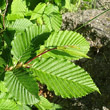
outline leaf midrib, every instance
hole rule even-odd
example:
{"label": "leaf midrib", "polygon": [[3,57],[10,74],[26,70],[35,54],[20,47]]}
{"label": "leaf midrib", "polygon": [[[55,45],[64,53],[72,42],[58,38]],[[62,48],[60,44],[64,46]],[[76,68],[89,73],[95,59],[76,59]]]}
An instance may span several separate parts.
{"label": "leaf midrib", "polygon": [[63,79],[64,80],[73,82],[71,83],[76,83],[81,85],[87,87],[94,89],[94,88],[84,85],[81,83],[76,82],[72,80],[69,80],[65,78],[59,77],[56,75],[54,75],[50,73],[45,72],[40,69],[32,68],[38,71],[40,71],[44,73],[48,74],[54,77]]}

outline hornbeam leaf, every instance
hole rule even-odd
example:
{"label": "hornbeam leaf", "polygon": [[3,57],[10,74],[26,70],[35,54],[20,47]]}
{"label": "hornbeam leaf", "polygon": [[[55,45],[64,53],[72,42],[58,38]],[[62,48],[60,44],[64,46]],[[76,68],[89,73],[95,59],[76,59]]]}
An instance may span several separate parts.
{"label": "hornbeam leaf", "polygon": [[47,47],[51,47],[64,46],[74,46],[79,49],[81,49],[82,52],[87,53],[89,49],[90,48],[89,43],[82,35],[76,32],[70,31],[66,31],[68,30],[65,31],[53,32],[49,37],[45,43],[46,48]]}
{"label": "hornbeam leaf", "polygon": [[60,30],[62,22],[62,17],[59,11],[58,7],[55,6],[51,4],[48,4],[46,8],[45,9],[43,16],[43,18],[44,22],[50,30],[51,32],[52,30],[59,31]]}
{"label": "hornbeam leaf", "polygon": [[79,52],[81,51],[77,49],[67,48],[68,49],[63,49],[63,51],[71,55],[72,56],[78,56],[80,57],[91,58],[89,57],[85,54],[83,52]]}
{"label": "hornbeam leaf", "polygon": [[59,11],[58,7],[55,6],[51,4],[39,3],[35,8],[33,12],[32,13],[30,20],[38,19],[37,20],[37,22],[42,24],[43,23],[47,26],[50,31],[56,30],[54,31],[56,31],[60,30],[62,22],[62,17]]}
{"label": "hornbeam leaf", "polygon": [[10,20],[17,20],[15,19],[23,18],[25,14],[28,10],[28,8],[26,6],[26,2],[22,0],[13,0],[11,7],[11,14],[8,14],[7,19]]}
{"label": "hornbeam leaf", "polygon": [[0,110],[19,110],[17,105],[13,100],[5,99],[0,99]]}
{"label": "hornbeam leaf", "polygon": [[33,25],[32,22],[27,19],[23,18],[25,19],[18,19],[10,24],[11,23],[7,23],[6,27],[11,30],[22,31],[23,31],[30,26]]}
{"label": "hornbeam leaf", "polygon": [[48,49],[49,48],[55,48],[55,47],[58,49],[50,51],[44,54],[43,57],[47,58],[50,57],[54,57],[67,59],[72,60],[70,59],[77,60],[84,57],[86,58],[90,58],[86,55],[89,50],[90,46],[89,47],[89,42],[87,41],[86,40],[83,36],[76,32],[70,31],[60,31],[58,32],[53,32],[45,42],[44,46]]}
{"label": "hornbeam leaf", "polygon": [[46,4],[44,3],[39,3],[35,8],[31,16],[30,20],[33,20],[38,18],[42,16],[43,13],[46,6]]}
{"label": "hornbeam leaf", "polygon": [[60,95],[64,98],[70,98],[74,97],[76,98],[84,96],[94,91],[98,91],[99,93],[99,89],[96,86],[92,80],[90,76],[85,70],[71,62],[63,59],[59,59],[61,60],[51,58],[47,59],[42,58],[41,60],[36,59],[35,61],[31,62],[33,64],[32,69],[35,74],[39,79],[41,83],[46,84],[48,89],[54,91],[56,95]]}
{"label": "hornbeam leaf", "polygon": [[0,91],[3,92],[7,92],[7,87],[6,89],[5,85],[3,81],[0,81]]}
{"label": "hornbeam leaf", "polygon": [[28,11],[28,9],[26,5],[26,2],[22,0],[15,0],[12,2],[11,9],[12,13],[24,13]]}
{"label": "hornbeam leaf", "polygon": [[9,21],[14,20],[24,18],[24,15],[20,13],[15,13],[17,14],[8,14],[7,16],[7,20],[11,20]]}
{"label": "hornbeam leaf", "polygon": [[[39,26],[33,25],[31,26],[27,28],[26,28],[25,32],[21,33],[16,33],[14,37],[14,39],[11,44],[12,44],[12,48],[11,52],[13,56],[13,59],[18,62],[19,61],[24,62],[28,59],[30,58],[33,47],[34,44],[32,42],[36,39],[34,38],[38,38],[39,38],[38,36],[42,34],[43,33],[47,32],[48,31],[44,25],[43,26]],[[36,44],[38,47],[37,43],[38,45],[39,43],[41,39],[43,42],[43,38],[41,37],[44,37],[44,36],[40,36],[40,38],[40,39],[38,43],[38,40],[38,39],[37,40]],[[45,37],[48,37],[47,36],[45,33]]]}
{"label": "hornbeam leaf", "polygon": [[61,106],[56,104],[50,103],[45,97],[41,96],[40,95],[40,99],[39,103],[35,104],[34,106],[35,106],[40,110],[61,110]]}
{"label": "hornbeam leaf", "polygon": [[33,110],[27,105],[17,105],[19,106],[19,110]]}
{"label": "hornbeam leaf", "polygon": [[6,72],[5,81],[6,86],[9,92],[15,99],[19,101],[23,104],[33,104],[37,103],[39,98],[38,97],[38,86],[36,82],[33,78],[34,77],[29,76],[29,73],[26,71],[22,69],[16,69],[18,70],[13,71],[15,72],[9,71]]}

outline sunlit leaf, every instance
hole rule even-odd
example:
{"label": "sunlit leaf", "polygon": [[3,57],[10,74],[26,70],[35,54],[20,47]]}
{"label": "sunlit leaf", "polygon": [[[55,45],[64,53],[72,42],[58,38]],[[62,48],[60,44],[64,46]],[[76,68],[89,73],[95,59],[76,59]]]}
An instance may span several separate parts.
{"label": "sunlit leaf", "polygon": [[86,55],[89,50],[90,46],[89,47],[89,42],[87,41],[86,40],[83,36],[76,32],[70,31],[61,31],[57,32],[53,32],[45,42],[44,47],[45,48],[49,49],[50,48],[57,48],[53,50],[48,52],[41,56],[46,58],[51,57],[56,57],[61,59],[62,58],[72,60],[70,59],[75,60],[77,60],[84,57],[86,58],[90,58]]}
{"label": "sunlit leaf", "polygon": [[12,100],[4,99],[0,99],[0,110],[19,110],[17,104]]}
{"label": "sunlit leaf", "polygon": [[23,18],[25,14],[28,10],[28,8],[26,6],[26,2],[23,0],[13,0],[11,7],[11,14],[8,14],[7,19],[10,20],[14,20],[18,19]]}
{"label": "sunlit leaf", "polygon": [[30,20],[33,20],[38,18],[42,16],[43,13],[46,6],[46,4],[44,3],[39,3],[35,8],[31,16]]}
{"label": "sunlit leaf", "polygon": [[96,86],[92,80],[90,76],[85,70],[78,66],[77,66],[73,63],[72,62],[61,59],[60,60],[51,58],[49,59],[41,59],[40,62],[37,58],[37,60],[32,62],[31,64],[33,64],[32,69],[34,73],[39,79],[41,83],[46,84],[48,89],[54,91],[56,95],[60,95],[64,98],[70,98],[74,97],[76,98],[84,96],[94,91],[98,91],[99,92],[98,88]]}
{"label": "sunlit leaf", "polygon": [[12,48],[11,52],[13,56],[14,62],[16,59],[16,62],[21,61],[21,62],[25,62],[26,60],[30,58],[32,50],[33,50],[33,45],[35,45],[31,42],[35,42],[34,41],[36,37],[37,41],[36,43],[37,46],[34,48],[38,48],[36,47],[40,45],[37,45],[37,43],[38,44],[44,39],[41,37],[45,37],[44,38],[48,36],[47,35],[40,37],[41,39],[40,38],[39,43],[38,41],[39,35],[40,35],[48,31],[46,27],[44,26],[39,26],[33,25],[28,28],[26,28],[26,30],[22,33],[16,33],[14,37],[14,40],[12,42]]}
{"label": "sunlit leaf", "polygon": [[33,77],[30,76],[28,72],[22,69],[17,69],[19,70],[15,70],[13,73],[12,71],[8,71],[6,72],[5,81],[6,86],[8,89],[8,90],[13,97],[17,100],[21,102],[23,104],[32,104],[37,103],[39,98],[38,97],[38,86],[36,82],[33,78]]}
{"label": "sunlit leaf", "polygon": [[56,109],[61,110],[61,106],[60,106],[56,104],[50,103],[47,99],[42,96],[40,96],[40,100],[39,103],[35,104],[36,107],[40,110],[58,110]]}
{"label": "sunlit leaf", "polygon": [[15,21],[11,23],[7,23],[6,27],[11,30],[22,31],[23,31],[30,26],[34,24],[33,23],[27,19],[23,18],[24,19],[18,19]]}

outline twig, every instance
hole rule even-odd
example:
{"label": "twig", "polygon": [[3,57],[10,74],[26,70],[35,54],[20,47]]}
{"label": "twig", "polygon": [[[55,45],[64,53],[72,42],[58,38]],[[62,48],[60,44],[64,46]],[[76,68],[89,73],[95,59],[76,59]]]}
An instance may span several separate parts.
{"label": "twig", "polygon": [[3,27],[5,30],[5,16],[7,11],[8,5],[8,0],[6,0],[6,6],[3,16]]}
{"label": "twig", "polygon": [[58,48],[55,48],[47,50],[36,56],[24,64],[28,64],[29,63],[38,57],[52,50],[54,50]]}

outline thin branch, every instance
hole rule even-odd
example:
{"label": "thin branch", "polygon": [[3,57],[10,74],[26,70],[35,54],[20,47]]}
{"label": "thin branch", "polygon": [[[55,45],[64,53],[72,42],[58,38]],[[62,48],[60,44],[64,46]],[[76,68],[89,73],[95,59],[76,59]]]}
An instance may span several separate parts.
{"label": "thin branch", "polygon": [[3,16],[3,27],[5,30],[5,16],[7,11],[8,5],[8,0],[6,0],[6,6]]}
{"label": "thin branch", "polygon": [[24,64],[28,64],[29,63],[38,57],[52,50],[54,50],[58,48],[55,48],[47,50],[36,56]]}

